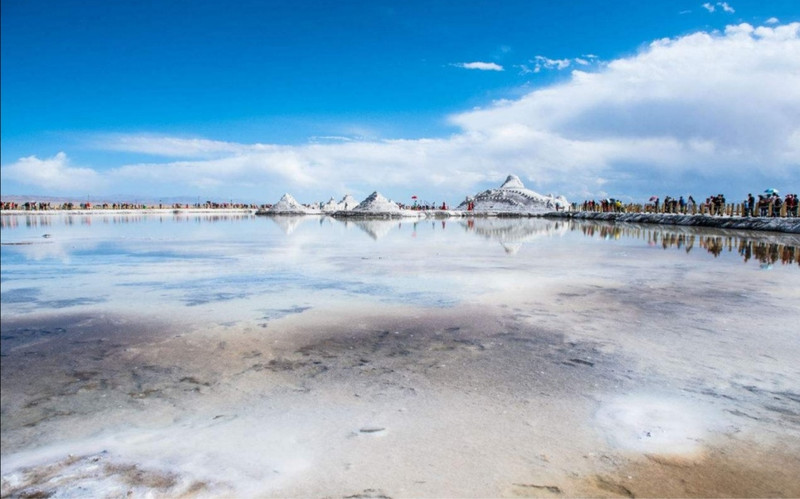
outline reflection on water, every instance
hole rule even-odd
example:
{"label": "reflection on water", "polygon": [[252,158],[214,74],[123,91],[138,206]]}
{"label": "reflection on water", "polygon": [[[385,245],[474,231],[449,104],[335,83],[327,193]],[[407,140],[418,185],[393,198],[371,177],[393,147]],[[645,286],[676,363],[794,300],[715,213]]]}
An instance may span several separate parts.
{"label": "reflection on water", "polygon": [[377,240],[383,237],[394,228],[397,224],[393,222],[391,223],[374,223],[377,221],[363,220],[356,220],[351,223],[362,230],[372,238],[372,239]]}
{"label": "reflection on water", "polygon": [[798,237],[790,235],[774,235],[751,232],[729,231],[691,227],[673,227],[634,225],[617,225],[570,222],[572,230],[580,230],[585,236],[616,240],[623,238],[641,239],[651,246],[660,246],[664,249],[678,249],[690,253],[695,247],[700,248],[717,257],[725,252],[730,253],[737,252],[745,263],[753,259],[759,262],[766,268],[778,262],[785,264],[800,263],[800,242]]}
{"label": "reflection on water", "polygon": [[[392,220],[380,219],[340,220],[325,216],[288,216],[269,217],[285,236],[290,236],[302,226],[328,227],[342,224],[345,228],[356,227],[376,241],[386,238],[395,231],[410,230],[413,238],[420,231],[446,231],[449,227],[499,243],[507,254],[517,254],[525,245],[543,237],[556,237],[576,232],[588,237],[614,241],[625,240],[640,240],[648,246],[679,250],[689,253],[697,247],[717,257],[725,253],[738,254],[744,262],[757,261],[766,269],[777,263],[800,265],[800,236],[753,231],[737,231],[698,227],[662,226],[639,224],[616,224],[596,221],[552,220],[537,218],[477,218],[441,220]],[[0,215],[0,227],[4,230],[81,226],[85,227],[136,224],[194,223],[251,221],[261,218],[251,214],[174,213],[170,214],[58,215]],[[31,243],[8,242],[4,240],[5,246]]]}
{"label": "reflection on water", "polygon": [[560,235],[568,231],[565,221],[556,221],[534,218],[485,218],[475,219],[471,218],[460,222],[462,227],[468,231],[489,240],[498,241],[506,253],[511,255],[516,254],[521,250],[525,243],[529,243],[538,238],[544,236]]}
{"label": "reflection on water", "polygon": [[502,218],[486,218],[484,219],[470,219],[462,222],[462,226],[480,236],[505,243],[512,242],[524,242],[529,241],[541,235],[555,235],[562,234],[568,230],[566,222],[530,218],[524,219]]}
{"label": "reflection on water", "polygon": [[94,224],[128,224],[150,222],[194,222],[198,223],[242,220],[255,218],[254,214],[216,214],[194,213],[177,213],[173,214],[143,214],[87,215],[83,214],[79,215],[0,215],[0,229],[12,229],[22,227],[29,227],[76,226],[74,225],[90,226]]}
{"label": "reflection on water", "polygon": [[275,216],[269,217],[281,230],[284,234],[289,235],[295,232],[296,229],[302,224],[311,220],[318,221],[316,220],[322,221],[322,217],[307,215],[283,215],[281,216]]}

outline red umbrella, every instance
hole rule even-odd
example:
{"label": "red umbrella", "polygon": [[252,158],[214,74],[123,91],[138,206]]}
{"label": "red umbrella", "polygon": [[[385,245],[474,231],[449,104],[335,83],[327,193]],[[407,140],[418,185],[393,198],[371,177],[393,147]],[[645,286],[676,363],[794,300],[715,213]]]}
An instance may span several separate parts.
{"label": "red umbrella", "polygon": [[419,198],[415,195],[414,195],[410,198],[415,200]]}

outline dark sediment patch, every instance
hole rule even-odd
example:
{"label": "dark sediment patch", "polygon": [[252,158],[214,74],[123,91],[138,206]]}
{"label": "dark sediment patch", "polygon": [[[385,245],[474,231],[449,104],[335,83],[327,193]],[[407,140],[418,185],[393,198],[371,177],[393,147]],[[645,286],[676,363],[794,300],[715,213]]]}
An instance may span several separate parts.
{"label": "dark sediment patch", "polygon": [[348,495],[343,496],[344,499],[391,499],[391,496],[387,495],[386,493],[379,489],[365,489],[362,491],[354,494]]}
{"label": "dark sediment patch", "polygon": [[523,497],[551,497],[549,496],[555,497],[560,496],[563,492],[560,487],[553,485],[547,485],[531,483],[514,483],[512,492],[514,496]]}
{"label": "dark sediment patch", "polygon": [[[59,421],[85,418],[121,407],[134,399],[157,397],[168,387],[178,390],[194,390],[205,388],[200,378],[193,378],[176,366],[153,365],[137,354],[143,349],[147,350],[173,331],[171,327],[143,317],[95,316],[87,314],[59,314],[36,317],[4,319],[2,325],[0,376],[2,383],[1,425],[5,452],[40,438],[39,432],[52,430],[56,432]],[[30,431],[16,432],[27,427]]]}
{"label": "dark sediment patch", "polygon": [[[347,385],[357,397],[384,397],[395,392],[406,395],[442,389],[477,393],[519,401],[544,393],[555,395],[586,394],[628,380],[618,361],[601,351],[592,343],[569,342],[558,332],[539,329],[517,319],[488,314],[486,310],[429,311],[415,317],[329,318],[323,324],[297,331],[291,329],[264,334],[262,329],[244,334],[176,334],[175,326],[129,317],[64,315],[2,321],[2,431],[6,449],[22,448],[49,432],[57,432],[60,424],[118,410],[132,412],[155,409],[142,403],[178,409],[192,404],[193,397],[219,392],[221,380],[228,386],[246,376],[244,393],[268,394],[282,387],[310,393]],[[275,334],[284,339],[275,345]]]}
{"label": "dark sediment patch", "polygon": [[536,327],[519,318],[494,315],[478,309],[468,310],[430,312],[416,317],[390,317],[358,322],[358,327],[353,327],[353,318],[342,323],[328,322],[323,331],[310,331],[291,348],[272,349],[269,359],[247,355],[256,361],[241,373],[258,372],[281,376],[312,389],[322,389],[329,383],[351,383],[362,395],[394,390],[410,392],[433,387],[464,391],[479,391],[500,396],[523,397],[538,394],[588,393],[627,379],[618,359],[601,351],[595,343],[569,341],[559,332]]}

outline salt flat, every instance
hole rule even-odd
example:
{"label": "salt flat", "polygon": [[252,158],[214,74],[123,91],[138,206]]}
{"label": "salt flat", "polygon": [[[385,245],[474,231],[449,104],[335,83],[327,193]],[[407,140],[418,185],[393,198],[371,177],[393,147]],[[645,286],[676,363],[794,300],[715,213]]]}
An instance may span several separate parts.
{"label": "salt flat", "polygon": [[698,233],[694,249],[668,244],[670,231],[660,228],[600,237],[602,226],[526,220],[362,224],[325,221],[288,226],[264,218],[194,223],[144,221],[87,228],[53,225],[3,233],[3,241],[35,241],[36,231],[46,230],[59,251],[43,252],[35,245],[3,246],[2,369],[2,495],[52,494],[58,497],[113,496],[385,497],[620,496],[800,496],[800,373],[796,330],[800,277],[797,263],[743,261],[734,234],[709,236],[732,239],[732,250],[715,255]]}

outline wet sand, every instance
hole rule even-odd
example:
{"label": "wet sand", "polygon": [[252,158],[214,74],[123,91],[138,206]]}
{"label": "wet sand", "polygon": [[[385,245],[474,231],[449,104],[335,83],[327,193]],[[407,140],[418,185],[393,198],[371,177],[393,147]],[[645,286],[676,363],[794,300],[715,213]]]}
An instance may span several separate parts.
{"label": "wet sand", "polygon": [[[739,293],[730,293],[731,308],[724,313],[704,308],[707,289],[677,293],[671,288],[649,291],[649,301],[620,323],[615,310],[637,308],[637,291],[566,284],[554,299],[491,300],[444,309],[397,306],[306,310],[263,324],[202,325],[136,316],[53,315],[2,320],[2,497],[158,496],[163,497],[239,496],[244,497],[800,497],[800,370],[797,334],[786,330],[764,339],[748,332],[763,319],[735,305]],[[778,321],[798,318],[795,304],[775,301],[764,290],[747,295],[748,307],[769,303],[771,317]]]}

